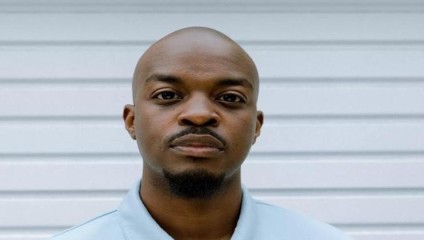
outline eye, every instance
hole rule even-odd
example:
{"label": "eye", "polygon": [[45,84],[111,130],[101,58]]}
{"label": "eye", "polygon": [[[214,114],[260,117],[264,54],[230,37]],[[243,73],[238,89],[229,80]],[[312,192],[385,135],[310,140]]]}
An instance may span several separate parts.
{"label": "eye", "polygon": [[176,92],[170,91],[163,91],[154,95],[153,98],[161,100],[178,100],[183,98],[178,94]]}
{"label": "eye", "polygon": [[246,103],[246,102],[245,98],[237,94],[229,93],[221,95],[217,98],[218,101],[226,103]]}

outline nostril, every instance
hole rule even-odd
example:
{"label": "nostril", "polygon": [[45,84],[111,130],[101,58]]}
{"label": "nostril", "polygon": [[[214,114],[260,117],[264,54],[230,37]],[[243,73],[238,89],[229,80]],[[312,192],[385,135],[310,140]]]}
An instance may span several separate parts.
{"label": "nostril", "polygon": [[183,125],[190,126],[217,126],[218,124],[218,120],[214,118],[211,118],[205,121],[193,121],[189,119],[182,119],[181,122]]}
{"label": "nostril", "polygon": [[205,123],[205,125],[210,126],[216,126],[218,122],[217,119],[213,118],[209,119],[209,121]]}
{"label": "nostril", "polygon": [[186,119],[182,119],[182,121],[181,121],[183,125],[189,125],[187,126],[193,125],[195,124],[190,121],[191,120]]}

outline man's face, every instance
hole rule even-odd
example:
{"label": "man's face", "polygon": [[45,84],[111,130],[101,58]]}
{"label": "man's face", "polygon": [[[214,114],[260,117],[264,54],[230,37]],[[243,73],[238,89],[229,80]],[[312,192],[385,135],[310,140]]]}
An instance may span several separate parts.
{"label": "man's face", "polygon": [[138,82],[135,92],[134,121],[133,125],[127,127],[133,137],[137,139],[138,145],[144,160],[144,174],[162,177],[168,174],[174,175],[200,172],[209,174],[213,176],[222,176],[224,180],[230,179],[239,173],[241,165],[259,133],[262,122],[262,113],[257,111],[256,106],[258,86],[256,69],[252,69],[252,65],[238,49],[227,43],[218,41],[213,44],[207,44],[214,39],[204,38],[195,41],[180,39],[159,44],[146,54],[140,62],[141,66],[136,76]]}

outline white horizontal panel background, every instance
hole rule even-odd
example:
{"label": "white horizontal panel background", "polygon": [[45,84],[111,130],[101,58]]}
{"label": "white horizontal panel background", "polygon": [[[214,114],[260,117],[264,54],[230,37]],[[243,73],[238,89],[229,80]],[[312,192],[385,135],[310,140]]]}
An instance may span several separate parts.
{"label": "white horizontal panel background", "polygon": [[[390,224],[412,220],[418,222],[424,221],[424,216],[421,214],[424,209],[422,204],[423,198],[414,196],[398,197],[331,197],[325,197],[303,196],[301,197],[258,197],[259,200],[285,206],[292,209],[300,210],[311,216],[318,216],[323,220],[337,224]],[[116,208],[124,195],[120,194],[115,197],[104,197],[101,199],[85,199],[68,197],[67,199],[54,199],[4,200],[0,200],[0,208],[4,214],[11,216],[15,213],[15,217],[0,220],[3,227],[12,227],[18,224],[22,227],[31,227],[70,226],[80,219],[86,218],[87,214],[92,215],[100,215],[105,208]],[[38,221],[34,224],[33,216],[38,216]],[[87,212],[81,212],[79,208],[84,208]],[[16,212],[21,213],[16,216]],[[408,206],[414,207],[414,210]]]}
{"label": "white horizontal panel background", "polygon": [[235,39],[242,42],[277,42],[336,41],[356,42],[377,41],[387,42],[398,41],[407,43],[420,41],[424,40],[424,32],[418,31],[424,18],[421,13],[330,13],[318,13],[314,14],[304,13],[211,13],[207,14],[183,13],[93,13],[89,14],[59,13],[55,14],[23,13],[5,13],[1,15],[2,24],[0,30],[8,32],[0,37],[1,41],[12,45],[33,41],[39,43],[57,43],[65,44],[70,42],[119,43],[151,42],[174,30],[182,27],[194,25],[208,26],[218,28]]}
{"label": "white horizontal panel background", "polygon": [[[349,78],[406,78],[421,79],[424,75],[424,71],[421,67],[424,63],[424,46],[407,48],[403,47],[393,49],[358,46],[344,46],[332,48],[327,46],[303,47],[293,46],[292,48],[284,47],[274,47],[266,46],[259,50],[257,46],[247,45],[246,49],[256,61],[262,78],[302,79],[319,78],[335,78],[340,79]],[[30,79],[119,79],[130,79],[136,62],[143,51],[136,47],[52,47],[42,46],[25,48],[20,46],[3,46],[0,62],[8,71],[4,72],[2,78],[6,80]],[[26,71],[22,71],[15,62],[26,66]]]}
{"label": "white horizontal panel background", "polygon": [[[288,117],[293,116],[387,116],[419,116],[424,114],[424,107],[419,103],[424,101],[424,82],[409,80],[396,81],[392,80],[381,81],[377,79],[372,83],[362,80],[355,80],[349,79],[345,81],[327,80],[315,80],[307,81],[299,79],[290,80],[276,79],[268,82],[267,79],[263,79],[264,83],[261,89],[259,100],[259,108],[270,116]],[[127,93],[131,91],[131,84],[129,80],[111,80],[104,82],[86,79],[81,81],[73,80],[51,83],[37,81],[20,83],[4,81],[0,90],[0,108],[4,110],[0,113],[0,117],[6,118],[17,117],[59,117],[63,116],[74,117],[120,117],[124,105],[132,102],[132,97]],[[80,108],[84,103],[96,107],[88,108]],[[14,102],[13,106],[8,102]],[[25,107],[31,104],[31,108]]]}
{"label": "white horizontal panel background", "polygon": [[[299,152],[424,152],[422,141],[424,137],[424,121],[414,121],[410,123],[362,123],[358,124],[352,123],[335,123],[330,121],[322,123],[288,123],[270,123],[263,126],[262,131],[263,135],[260,140],[253,146],[252,151],[257,153],[276,152],[284,153]],[[39,122],[24,123],[18,122],[0,124],[0,131],[9,137],[1,142],[7,143],[7,149],[2,150],[3,154],[15,154],[48,153],[56,154],[63,153],[136,153],[138,150],[135,143],[131,140],[124,128],[123,123],[113,121],[109,123],[98,123],[70,122],[64,123],[57,121],[43,121]]]}
{"label": "white horizontal panel background", "polygon": [[1,4],[4,8],[1,9],[2,12],[93,12],[144,12],[202,12],[206,13],[225,12],[282,12],[286,13],[295,12],[386,12],[420,12],[424,9],[421,0],[404,0],[401,2],[390,0],[373,0],[372,2],[365,0],[357,0],[355,1],[345,0],[263,0],[259,2],[254,0],[244,0],[242,7],[239,1],[233,0],[204,1],[200,2],[195,0],[159,0],[155,1],[147,0],[122,0],[118,2],[111,0],[102,0],[100,5],[98,0],[76,0],[72,1],[68,0],[45,0],[37,2],[30,0],[2,0]]}
{"label": "white horizontal panel background", "polygon": [[[395,160],[387,160],[369,157],[352,160],[347,159],[341,160],[336,160],[329,157],[311,160],[300,157],[294,157],[284,160],[271,160],[276,157],[250,156],[243,168],[243,180],[246,185],[258,192],[270,193],[275,190],[282,194],[309,192],[317,190],[316,195],[320,191],[327,194],[326,189],[335,190],[341,193],[359,194],[366,190],[375,190],[376,195],[381,189],[382,193],[417,191],[412,188],[418,188],[424,184],[424,177],[422,173],[424,169],[423,159],[415,157],[399,157]],[[106,161],[75,157],[65,160],[58,157],[48,160],[35,156],[29,173],[28,168],[28,161],[18,160],[7,162],[2,162],[0,166],[4,170],[0,178],[0,188],[9,195],[15,192],[25,196],[25,191],[65,191],[69,192],[80,191],[90,191],[94,189],[98,191],[122,191],[138,179],[142,169],[137,157],[129,156],[125,160],[115,157]],[[267,173],[267,178],[258,177],[257,171]],[[271,183],[268,179],[274,179]],[[53,178],[57,181],[49,181]]]}
{"label": "white horizontal panel background", "polygon": [[243,166],[243,182],[258,199],[292,209],[336,225],[358,240],[424,240],[424,71],[424,1],[375,0],[371,1],[302,0],[298,1],[282,0],[252,1],[206,1],[201,4],[194,0],[123,1],[118,4],[114,1],[58,1],[0,0],[0,40],[0,240],[40,240],[71,226],[115,208],[130,186],[141,177],[141,160],[135,142],[129,138],[120,119],[123,105],[132,101],[130,88],[132,72],[140,55],[151,43],[164,35],[181,27],[199,25],[217,28],[236,40],[251,54],[258,66],[262,80],[259,107],[265,114],[265,124],[260,138]]}

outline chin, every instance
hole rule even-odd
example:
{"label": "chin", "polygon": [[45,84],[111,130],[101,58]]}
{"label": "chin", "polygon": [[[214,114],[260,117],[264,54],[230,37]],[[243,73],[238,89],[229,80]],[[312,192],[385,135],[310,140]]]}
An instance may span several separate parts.
{"label": "chin", "polygon": [[168,183],[170,193],[175,196],[186,199],[205,199],[210,198],[217,194],[221,190],[225,176],[225,173],[218,174],[209,171],[205,169],[199,169],[187,170],[180,172],[172,172],[168,170],[164,169],[163,174]]}

